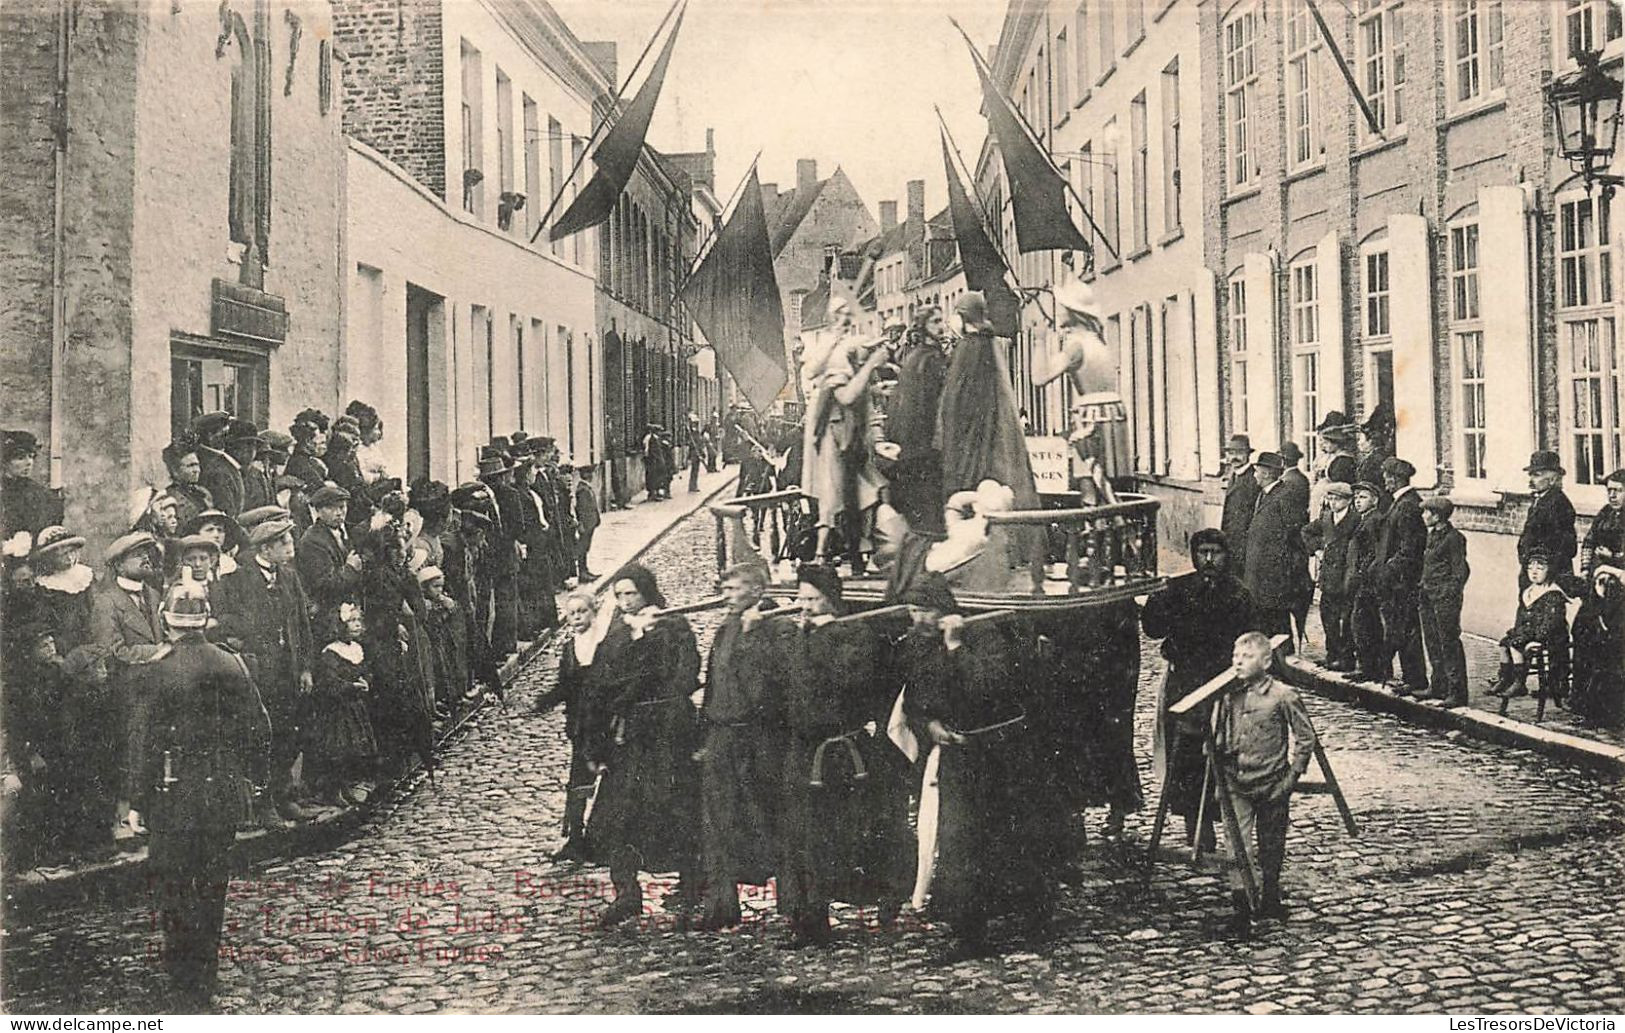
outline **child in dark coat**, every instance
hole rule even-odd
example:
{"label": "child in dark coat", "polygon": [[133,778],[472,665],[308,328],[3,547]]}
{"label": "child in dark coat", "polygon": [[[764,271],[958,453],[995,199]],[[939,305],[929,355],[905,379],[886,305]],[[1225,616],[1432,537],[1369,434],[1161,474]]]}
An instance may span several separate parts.
{"label": "child in dark coat", "polygon": [[1514,625],[1501,640],[1501,664],[1495,684],[1489,694],[1512,698],[1527,695],[1528,650],[1537,642],[1544,650],[1555,671],[1566,667],[1570,653],[1570,636],[1566,611],[1568,596],[1551,579],[1551,562],[1549,553],[1538,545],[1527,554],[1525,569],[1529,584],[1521,593]]}
{"label": "child in dark coat", "polygon": [[316,658],[313,682],[313,718],[306,756],[310,782],[323,803],[358,805],[366,800],[378,760],[378,744],[366,702],[371,689],[365,651],[360,639],[365,628],[360,606],[346,601],[331,618],[330,640]]}
{"label": "child in dark coat", "polygon": [[1441,700],[1446,707],[1465,706],[1468,701],[1466,663],[1461,634],[1461,616],[1464,600],[1464,590],[1470,573],[1464,535],[1450,523],[1454,506],[1448,497],[1436,494],[1421,501],[1423,521],[1428,530],[1420,585],[1419,614],[1427,656],[1432,668],[1430,683],[1432,697]]}

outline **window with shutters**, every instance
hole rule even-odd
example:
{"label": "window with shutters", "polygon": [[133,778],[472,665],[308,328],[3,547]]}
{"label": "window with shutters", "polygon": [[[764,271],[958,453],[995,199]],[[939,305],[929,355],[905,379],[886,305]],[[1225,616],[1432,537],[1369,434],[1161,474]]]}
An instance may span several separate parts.
{"label": "window with shutters", "polygon": [[462,179],[457,189],[461,190],[463,210],[476,215],[484,215],[483,125],[482,65],[480,52],[463,40],[460,47],[460,120],[462,143]]}
{"label": "window with shutters", "polygon": [[1289,267],[1290,331],[1294,362],[1294,422],[1299,442],[1311,468],[1316,462],[1319,442],[1315,430],[1321,416],[1321,372],[1318,265],[1312,254]]}
{"label": "window with shutters", "polygon": [[1392,411],[1394,403],[1393,374],[1393,342],[1391,334],[1391,298],[1390,255],[1385,246],[1362,251],[1360,269],[1362,274],[1360,329],[1365,374],[1364,379],[1367,411],[1384,401]]}
{"label": "window with shutters", "polygon": [[1249,425],[1248,377],[1247,296],[1245,280],[1239,275],[1228,281],[1227,296],[1230,364],[1231,362],[1230,393],[1232,416],[1232,433],[1245,433]]}
{"label": "window with shutters", "polygon": [[[1393,0],[1358,0],[1356,37],[1357,51],[1357,76],[1361,92],[1372,111],[1377,126],[1389,140],[1404,131],[1406,69],[1403,13],[1404,5]],[[1363,142],[1371,139],[1371,130],[1363,118],[1358,121]]]}
{"label": "window with shutters", "polygon": [[1461,478],[1475,480],[1486,479],[1487,419],[1484,329],[1481,316],[1479,226],[1475,221],[1449,227],[1449,320],[1452,362],[1457,372],[1458,389],[1456,459],[1456,472]]}
{"label": "window with shutters", "polygon": [[1504,28],[1502,0],[1454,0],[1447,15],[1450,49],[1449,101],[1453,107],[1465,107],[1500,94],[1504,81]]}
{"label": "window with shutters", "polygon": [[1117,123],[1114,118],[1106,124],[1102,134],[1101,174],[1103,184],[1100,213],[1098,219],[1104,237],[1109,246],[1111,254],[1104,256],[1102,268],[1114,267],[1118,262],[1110,256],[1120,254],[1119,169],[1117,143],[1119,132]]}
{"label": "window with shutters", "polygon": [[1069,112],[1071,104],[1070,90],[1072,83],[1067,67],[1070,50],[1068,44],[1067,30],[1063,28],[1058,33],[1054,44],[1052,77],[1054,88],[1055,120],[1059,122]]}
{"label": "window with shutters", "polygon": [[1093,85],[1090,56],[1089,15],[1087,2],[1080,2],[1075,10],[1073,28],[1076,87],[1076,97],[1080,101],[1089,95]]}
{"label": "window with shutters", "polygon": [[1575,485],[1600,485],[1609,472],[1625,463],[1621,440],[1622,376],[1617,338],[1618,311],[1614,293],[1615,244],[1610,223],[1610,203],[1606,194],[1599,193],[1559,198],[1557,246],[1559,271],[1558,314],[1559,368],[1563,383],[1560,392],[1566,466]]}
{"label": "window with shutters", "polygon": [[1131,172],[1131,247],[1136,253],[1148,248],[1148,143],[1146,94],[1143,90],[1131,100],[1130,114]]}
{"label": "window with shutters", "polygon": [[1257,93],[1258,73],[1256,57],[1256,43],[1258,16],[1256,10],[1249,9],[1232,17],[1224,26],[1225,115],[1227,154],[1226,158],[1227,182],[1233,188],[1249,187],[1256,177],[1253,135]]}
{"label": "window with shutters", "polygon": [[1288,169],[1294,171],[1316,166],[1324,160],[1324,146],[1320,124],[1322,41],[1319,31],[1303,0],[1294,0],[1286,15],[1286,89],[1288,113]]}
{"label": "window with shutters", "polygon": [[1174,59],[1162,72],[1162,157],[1164,216],[1163,233],[1170,236],[1181,229],[1181,134],[1178,60]]}

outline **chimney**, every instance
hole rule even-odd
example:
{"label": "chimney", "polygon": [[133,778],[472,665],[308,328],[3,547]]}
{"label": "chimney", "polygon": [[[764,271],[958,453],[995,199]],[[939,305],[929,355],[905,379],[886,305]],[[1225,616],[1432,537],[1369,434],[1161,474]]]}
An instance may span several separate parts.
{"label": "chimney", "polygon": [[706,132],[706,154],[715,156],[714,128],[707,127]]}
{"label": "chimney", "polygon": [[770,212],[773,207],[777,204],[779,196],[779,192],[777,183],[761,183],[761,190],[764,208]]}
{"label": "chimney", "polygon": [[807,190],[814,186],[817,180],[817,164],[815,159],[804,158],[797,161],[797,190]]}
{"label": "chimney", "polygon": [[888,232],[897,226],[897,202],[893,200],[879,202],[880,228],[882,233]]}
{"label": "chimney", "polygon": [[923,224],[925,217],[924,180],[910,180],[907,184],[907,220],[911,223]]}

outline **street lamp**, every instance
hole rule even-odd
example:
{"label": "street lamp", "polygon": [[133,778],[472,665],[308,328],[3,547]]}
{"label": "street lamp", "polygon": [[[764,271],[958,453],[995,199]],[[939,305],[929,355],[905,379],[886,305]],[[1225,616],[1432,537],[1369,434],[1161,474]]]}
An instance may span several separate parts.
{"label": "street lamp", "polygon": [[1593,183],[1602,183],[1606,197],[1625,178],[1606,171],[1613,161],[1620,122],[1621,99],[1625,91],[1620,81],[1601,68],[1601,52],[1581,50],[1576,56],[1578,70],[1555,79],[1546,88],[1546,98],[1556,120],[1559,150],[1574,171],[1582,175],[1589,191]]}

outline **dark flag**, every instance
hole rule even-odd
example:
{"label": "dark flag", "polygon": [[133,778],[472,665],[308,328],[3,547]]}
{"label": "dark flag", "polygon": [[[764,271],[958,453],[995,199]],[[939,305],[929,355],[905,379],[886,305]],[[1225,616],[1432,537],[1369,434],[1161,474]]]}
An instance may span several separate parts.
{"label": "dark flag", "polygon": [[757,172],[753,164],[742,190],[741,199],[704,257],[678,294],[713,348],[719,363],[728,371],[758,413],[766,413],[788,380],[784,343],[784,321]]}
{"label": "dark flag", "polygon": [[1073,222],[1067,205],[1067,183],[1048,156],[1039,147],[1003,94],[989,78],[980,55],[966,37],[981,84],[989,123],[998,145],[1009,186],[1018,250],[1022,253],[1046,250],[1091,250],[1090,241]]}
{"label": "dark flag", "polygon": [[1021,304],[1006,281],[1006,265],[983,227],[981,220],[955,169],[945,132],[942,138],[950,213],[968,289],[984,292],[987,302],[989,318],[997,337],[1014,337],[1018,327]]}
{"label": "dark flag", "polygon": [[630,178],[643,149],[647,132],[686,9],[679,13],[659,56],[637,93],[618,119],[608,130],[592,155],[596,170],[594,176],[549,231],[549,239],[554,241],[605,222]]}

